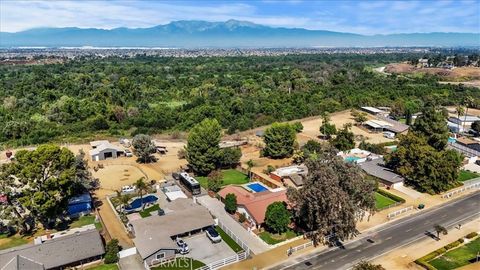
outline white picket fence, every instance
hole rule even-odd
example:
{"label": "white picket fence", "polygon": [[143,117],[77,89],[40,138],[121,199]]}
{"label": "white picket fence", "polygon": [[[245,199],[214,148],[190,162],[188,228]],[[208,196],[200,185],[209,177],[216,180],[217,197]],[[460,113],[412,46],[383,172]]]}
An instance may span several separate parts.
{"label": "white picket fence", "polygon": [[388,219],[394,218],[395,217],[399,215],[409,211],[412,210],[413,210],[413,206],[408,206],[410,207],[403,208],[390,213],[387,215]]}
{"label": "white picket fence", "polygon": [[215,262],[213,262],[202,267],[195,269],[198,270],[211,270],[218,269],[225,266],[241,261],[247,259],[249,254],[248,255],[247,251],[243,251],[238,253],[237,254],[220,260]]}
{"label": "white picket fence", "polygon": [[220,221],[218,221],[218,226],[229,236],[238,244],[242,247],[243,250],[247,252],[247,256],[248,255],[250,254],[250,250],[248,246],[239,238],[227,227]]}
{"label": "white picket fence", "polygon": [[444,199],[450,198],[455,195],[461,193],[462,193],[468,190],[476,188],[480,188],[480,181],[463,187],[449,192],[441,196]]}
{"label": "white picket fence", "polygon": [[304,249],[308,247],[313,246],[313,241],[309,241],[311,242],[304,243],[304,244],[293,247],[292,247],[286,251],[287,255],[287,256]]}

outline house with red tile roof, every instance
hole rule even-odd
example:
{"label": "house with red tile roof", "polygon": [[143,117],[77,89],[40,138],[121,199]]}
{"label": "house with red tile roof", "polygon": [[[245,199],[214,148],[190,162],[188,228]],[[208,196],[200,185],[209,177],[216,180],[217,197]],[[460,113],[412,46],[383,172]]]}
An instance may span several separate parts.
{"label": "house with red tile roof", "polygon": [[252,225],[258,228],[265,222],[265,213],[269,205],[275,202],[281,201],[286,203],[288,202],[286,194],[286,190],[282,190],[275,192],[269,191],[271,190],[256,193],[248,191],[242,187],[238,186],[231,185],[225,187],[217,193],[219,194],[223,202],[227,194],[232,193],[236,195],[237,199],[237,211],[244,214]]}

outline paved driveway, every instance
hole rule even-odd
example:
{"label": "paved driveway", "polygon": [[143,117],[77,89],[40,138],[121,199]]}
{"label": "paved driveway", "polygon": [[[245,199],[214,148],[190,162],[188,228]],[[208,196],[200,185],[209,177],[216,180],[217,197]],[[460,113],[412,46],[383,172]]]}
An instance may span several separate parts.
{"label": "paved driveway", "polygon": [[145,268],[144,267],[142,260],[138,254],[136,254],[134,255],[128,256],[120,259],[118,263],[120,269],[123,270],[131,270],[136,269],[140,270]]}
{"label": "paved driveway", "polygon": [[206,264],[218,261],[236,254],[223,240],[219,243],[212,243],[203,232],[189,238],[183,238],[190,248],[190,252],[187,256],[196,260],[198,260]]}
{"label": "paved driveway", "polygon": [[255,254],[259,254],[264,252],[270,249],[268,245],[252,233],[244,229],[241,225],[225,212],[223,203],[216,199],[208,196],[202,196],[197,198],[198,202],[205,207],[215,216],[228,228],[249,247],[250,251]]}

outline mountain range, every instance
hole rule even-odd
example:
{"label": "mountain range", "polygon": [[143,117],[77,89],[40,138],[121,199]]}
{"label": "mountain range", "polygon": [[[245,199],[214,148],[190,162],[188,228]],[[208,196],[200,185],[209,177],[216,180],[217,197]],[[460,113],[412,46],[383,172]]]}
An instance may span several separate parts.
{"label": "mountain range", "polygon": [[309,30],[301,28],[286,28],[265,26],[245,21],[230,20],[223,22],[191,21],[176,21],[163,25],[147,28],[117,28],[109,30],[93,28],[79,28],[75,27],[59,28],[37,28],[14,33],[0,32],[0,47],[79,47],[84,46],[107,47],[158,47],[181,48],[210,48],[287,47],[372,47],[395,46],[480,46],[480,33],[449,33],[445,32],[392,34],[382,35],[367,35],[319,30]]}

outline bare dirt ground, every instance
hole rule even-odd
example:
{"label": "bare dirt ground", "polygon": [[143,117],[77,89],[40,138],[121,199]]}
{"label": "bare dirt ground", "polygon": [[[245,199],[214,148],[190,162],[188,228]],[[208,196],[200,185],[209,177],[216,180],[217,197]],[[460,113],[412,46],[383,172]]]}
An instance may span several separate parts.
{"label": "bare dirt ground", "polygon": [[[406,270],[419,269],[417,270],[425,269],[414,263],[415,260],[460,238],[471,232],[480,230],[480,219],[477,219],[469,223],[464,224],[460,230],[454,229],[449,230],[448,235],[442,236],[440,241],[437,241],[431,238],[427,238],[395,250],[384,255],[372,261],[376,264],[381,264],[385,269]],[[467,269],[479,269],[471,266],[470,264]]]}
{"label": "bare dirt ground", "polygon": [[473,80],[471,81],[458,82],[452,81],[440,81],[437,83],[444,84],[448,84],[457,85],[462,84],[466,86],[475,87],[480,88],[480,80]]}
{"label": "bare dirt ground", "polygon": [[394,63],[386,66],[383,72],[391,73],[404,74],[408,74],[421,73],[435,75],[442,77],[446,80],[459,82],[461,81],[480,80],[480,68],[476,67],[460,67],[451,69],[435,68],[418,68],[412,65],[405,63]]}
{"label": "bare dirt ground", "polygon": [[[446,107],[449,113],[449,116],[456,117],[457,117],[456,108],[455,106],[448,106]],[[468,115],[480,116],[480,109],[470,108],[468,110]]]}

